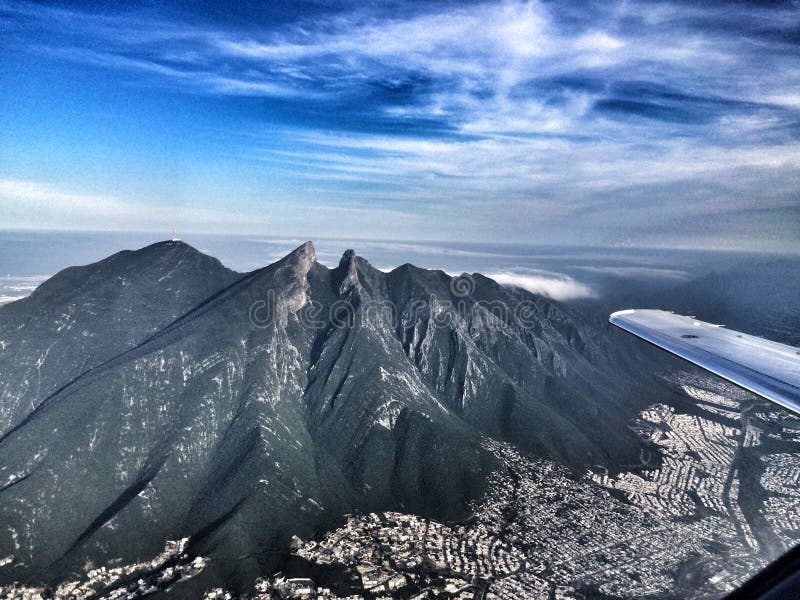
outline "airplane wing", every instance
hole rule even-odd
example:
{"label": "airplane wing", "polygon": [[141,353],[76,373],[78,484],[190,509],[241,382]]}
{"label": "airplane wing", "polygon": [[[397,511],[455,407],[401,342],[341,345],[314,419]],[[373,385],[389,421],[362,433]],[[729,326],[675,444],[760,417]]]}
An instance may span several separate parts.
{"label": "airplane wing", "polygon": [[731,330],[690,317],[659,310],[631,309],[611,313],[609,320],[612,324],[789,410],[800,415],[800,349]]}

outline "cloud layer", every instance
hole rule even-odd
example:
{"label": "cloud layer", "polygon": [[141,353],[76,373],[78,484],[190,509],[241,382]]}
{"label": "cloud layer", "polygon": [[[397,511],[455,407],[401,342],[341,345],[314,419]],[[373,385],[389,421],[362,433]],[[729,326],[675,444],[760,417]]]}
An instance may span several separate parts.
{"label": "cloud layer", "polygon": [[486,275],[502,285],[522,288],[534,293],[548,296],[556,300],[564,301],[591,297],[595,295],[590,287],[577,281],[568,275],[543,271],[536,273],[501,272],[491,273]]}

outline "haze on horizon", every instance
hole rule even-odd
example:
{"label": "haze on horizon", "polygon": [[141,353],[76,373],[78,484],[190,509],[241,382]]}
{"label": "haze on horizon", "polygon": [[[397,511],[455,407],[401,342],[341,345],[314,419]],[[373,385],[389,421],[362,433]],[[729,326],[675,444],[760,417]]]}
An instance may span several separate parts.
{"label": "haze on horizon", "polygon": [[235,3],[107,4],[88,2],[0,2],[0,228],[110,229],[286,235],[603,245],[632,245],[800,252],[800,37],[800,2],[688,2],[429,2],[273,2],[257,7]]}

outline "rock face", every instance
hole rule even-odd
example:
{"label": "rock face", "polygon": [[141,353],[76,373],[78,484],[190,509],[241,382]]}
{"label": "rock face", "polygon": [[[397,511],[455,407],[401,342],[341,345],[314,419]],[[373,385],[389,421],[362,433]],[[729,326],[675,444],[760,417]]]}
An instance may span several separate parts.
{"label": "rock face", "polygon": [[608,344],[606,332],[546,298],[503,286],[479,275],[457,277],[405,265],[385,274],[348,250],[334,270],[317,263],[310,241],[273,265],[247,274],[237,274],[182,242],[165,242],[57,274],[28,298],[0,307],[0,556],[14,556],[0,571],[0,583],[17,580],[34,584],[58,581],[90,561],[100,565],[116,558],[128,563],[158,554],[167,539],[191,538],[190,552],[210,556],[210,563],[184,591],[188,598],[215,584],[243,590],[280,561],[293,533],[305,538],[352,510],[397,510],[448,520],[465,516],[469,501],[481,493],[497,460],[480,445],[482,435],[504,440],[529,453],[549,457],[581,470],[591,464],[614,465],[638,454],[639,441],[624,425],[637,410],[654,401],[630,375],[618,343]]}

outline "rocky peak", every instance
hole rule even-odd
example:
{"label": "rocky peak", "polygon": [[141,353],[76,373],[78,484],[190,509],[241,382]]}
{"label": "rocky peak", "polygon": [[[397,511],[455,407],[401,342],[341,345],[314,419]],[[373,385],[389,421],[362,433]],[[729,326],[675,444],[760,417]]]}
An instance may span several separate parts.
{"label": "rocky peak", "polygon": [[157,259],[161,258],[166,259],[175,256],[206,256],[196,248],[189,244],[180,240],[167,240],[148,245],[138,250],[128,251],[124,251],[118,254],[134,260],[138,258]]}
{"label": "rocky peak", "polygon": [[355,287],[360,287],[357,266],[357,257],[354,250],[348,248],[344,253],[339,263],[338,270],[340,278],[339,289],[341,294]]}
{"label": "rocky peak", "polygon": [[274,268],[287,274],[290,281],[300,280],[305,286],[308,273],[316,261],[316,255],[314,245],[310,240],[295,249],[275,264],[265,268],[265,271],[270,271]]}
{"label": "rocky peak", "polygon": [[[315,247],[311,241],[307,241],[286,256],[277,263],[278,271],[283,271],[287,276],[284,282],[284,287],[281,293],[283,298],[278,309],[284,308],[291,312],[296,312],[308,301],[308,274],[316,261]],[[281,310],[281,320],[285,319],[286,313]],[[265,270],[269,271],[270,267]]]}
{"label": "rocky peak", "polygon": [[312,241],[306,241],[282,259],[280,262],[289,265],[293,266],[305,274],[311,267],[316,260],[316,255],[314,246]]}
{"label": "rocky peak", "polygon": [[340,259],[340,265],[343,263],[351,261],[356,257],[356,252],[352,249],[347,249],[343,254],[342,259]]}

